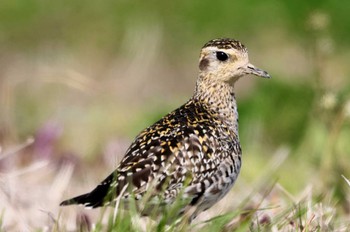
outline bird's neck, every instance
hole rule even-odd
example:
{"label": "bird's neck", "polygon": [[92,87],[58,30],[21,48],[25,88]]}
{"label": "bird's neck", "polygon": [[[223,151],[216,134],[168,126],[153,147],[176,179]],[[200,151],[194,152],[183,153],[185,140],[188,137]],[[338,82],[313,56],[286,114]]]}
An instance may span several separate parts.
{"label": "bird's neck", "polygon": [[209,107],[212,111],[216,113],[219,118],[238,136],[238,116],[237,105],[235,97],[234,86],[235,85],[220,81],[215,81],[215,77],[205,76],[200,76],[197,80],[196,86],[194,94],[192,98],[195,99]]}

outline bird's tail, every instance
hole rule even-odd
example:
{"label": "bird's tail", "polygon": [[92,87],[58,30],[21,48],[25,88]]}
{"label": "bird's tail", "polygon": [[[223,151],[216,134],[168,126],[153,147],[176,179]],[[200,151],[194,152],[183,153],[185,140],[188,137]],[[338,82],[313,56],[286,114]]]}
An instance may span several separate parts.
{"label": "bird's tail", "polygon": [[96,204],[96,202],[92,203],[92,199],[94,199],[90,197],[90,193],[88,193],[69,199],[64,201],[60,203],[60,206],[63,206],[75,204],[82,204],[86,206],[90,206],[94,207],[94,205],[96,205],[95,207],[99,207]]}
{"label": "bird's tail", "polygon": [[[111,184],[114,180],[114,175],[113,173],[109,176],[99,185],[92,191],[88,193],[81,195],[75,197],[64,201],[60,203],[60,206],[63,206],[75,204],[81,204],[85,206],[86,207],[96,208],[107,204],[111,201],[114,196],[115,198],[115,193],[116,192],[111,189]],[[112,197],[112,193],[114,192],[113,196]]]}

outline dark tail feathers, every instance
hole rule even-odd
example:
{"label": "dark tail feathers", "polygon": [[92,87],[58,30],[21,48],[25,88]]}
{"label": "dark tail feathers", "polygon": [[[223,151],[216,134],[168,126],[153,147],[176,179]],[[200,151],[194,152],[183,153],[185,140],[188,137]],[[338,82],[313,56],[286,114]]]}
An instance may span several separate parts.
{"label": "dark tail feathers", "polygon": [[63,206],[75,204],[81,204],[85,206],[86,207],[90,207],[94,208],[102,206],[111,201],[115,195],[110,193],[115,193],[115,191],[110,191],[110,185],[114,179],[114,175],[110,174],[112,175],[109,176],[99,185],[92,191],[89,193],[84,194],[64,201],[60,203],[60,206]]}

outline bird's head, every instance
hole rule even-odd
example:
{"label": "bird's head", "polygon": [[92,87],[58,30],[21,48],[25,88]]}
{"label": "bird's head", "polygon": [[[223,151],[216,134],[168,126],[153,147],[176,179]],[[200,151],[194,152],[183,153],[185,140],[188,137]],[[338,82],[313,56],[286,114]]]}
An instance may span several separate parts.
{"label": "bird's head", "polygon": [[266,78],[270,78],[270,76],[267,72],[256,67],[249,62],[248,53],[247,49],[243,44],[236,40],[225,38],[220,39],[215,39],[208,42],[204,45],[201,51],[199,63],[200,75],[203,76],[207,76],[211,78],[215,78],[217,81],[221,81],[226,82],[232,84],[241,77],[248,74],[252,74],[257,76]]}

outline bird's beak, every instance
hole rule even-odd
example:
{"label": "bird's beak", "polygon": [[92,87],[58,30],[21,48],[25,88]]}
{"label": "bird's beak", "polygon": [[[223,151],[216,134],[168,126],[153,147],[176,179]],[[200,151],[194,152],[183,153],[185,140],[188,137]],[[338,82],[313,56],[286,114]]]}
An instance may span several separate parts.
{"label": "bird's beak", "polygon": [[271,76],[265,71],[256,67],[253,65],[249,63],[246,67],[246,74],[252,74],[260,77],[267,78],[271,78]]}

